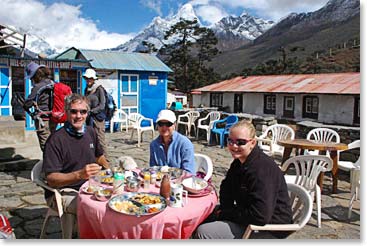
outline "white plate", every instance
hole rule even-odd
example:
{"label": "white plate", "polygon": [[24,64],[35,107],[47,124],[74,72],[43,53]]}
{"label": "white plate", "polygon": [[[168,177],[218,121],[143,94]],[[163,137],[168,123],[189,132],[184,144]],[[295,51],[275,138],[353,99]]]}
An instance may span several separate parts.
{"label": "white plate", "polygon": [[[161,196],[158,194],[143,192],[130,192],[132,193],[128,193],[119,195],[113,197],[109,200],[108,205],[111,209],[119,213],[125,214],[128,215],[140,216],[151,215],[159,213],[163,211],[167,206],[166,200]],[[134,200],[134,197],[138,195],[147,195],[151,196],[158,197],[161,203],[144,205],[143,204]],[[130,204],[131,206],[131,211],[120,209],[117,208],[116,205],[118,202],[121,206],[121,203]],[[154,212],[148,212],[148,209],[154,209]]]}
{"label": "white plate", "polygon": [[85,186],[81,188],[83,189],[82,190],[84,193],[93,195],[95,190],[91,191],[88,191],[89,186]]}

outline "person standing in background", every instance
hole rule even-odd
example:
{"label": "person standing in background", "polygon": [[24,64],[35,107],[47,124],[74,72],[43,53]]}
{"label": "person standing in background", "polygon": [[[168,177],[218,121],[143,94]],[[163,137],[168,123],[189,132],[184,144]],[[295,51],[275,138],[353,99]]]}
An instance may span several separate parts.
{"label": "person standing in background", "polygon": [[[52,132],[56,130],[57,123],[52,122],[50,119],[50,115],[46,114],[42,114],[42,112],[51,112],[51,99],[50,97],[51,89],[42,90],[48,86],[51,86],[54,82],[50,79],[51,75],[51,70],[44,65],[40,65],[34,62],[30,62],[26,68],[26,75],[25,79],[30,79],[33,87],[30,94],[25,101],[23,107],[28,113],[30,108],[35,107],[36,110],[39,110],[38,118],[34,118],[36,131],[39,142],[40,147],[43,152],[46,141]],[[43,90],[43,92],[40,91]]]}
{"label": "person standing in background", "polygon": [[96,132],[104,153],[104,156],[108,159],[107,149],[105,137],[105,116],[104,112],[106,100],[105,101],[105,96],[103,88],[99,85],[94,82],[98,79],[96,73],[94,69],[88,68],[83,76],[86,80],[87,86],[85,90],[85,94],[89,101],[90,111],[87,121],[87,125],[93,126]]}

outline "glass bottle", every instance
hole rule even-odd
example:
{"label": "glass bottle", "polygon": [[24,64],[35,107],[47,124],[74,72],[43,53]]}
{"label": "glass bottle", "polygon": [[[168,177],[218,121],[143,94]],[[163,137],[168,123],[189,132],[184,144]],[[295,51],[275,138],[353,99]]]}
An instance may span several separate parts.
{"label": "glass bottle", "polygon": [[162,179],[160,189],[160,195],[164,197],[167,201],[169,201],[170,195],[170,179],[168,175],[166,174],[165,174]]}

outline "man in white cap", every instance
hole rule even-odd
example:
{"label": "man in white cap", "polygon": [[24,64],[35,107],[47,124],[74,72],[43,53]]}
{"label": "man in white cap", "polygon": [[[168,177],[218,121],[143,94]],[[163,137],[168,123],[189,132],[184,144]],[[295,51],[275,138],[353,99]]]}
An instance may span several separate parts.
{"label": "man in white cap", "polygon": [[176,117],[173,111],[164,109],[160,111],[158,115],[157,121],[159,135],[156,139],[151,142],[150,147],[150,166],[167,166],[180,168],[192,174],[196,174],[195,170],[194,147],[190,140],[185,136],[176,131],[175,132],[176,122]]}
{"label": "man in white cap", "polygon": [[[52,85],[53,81],[50,79],[51,75],[51,70],[44,65],[40,65],[34,62],[30,62],[26,68],[26,74],[25,79],[30,79],[33,86],[30,94],[27,98],[24,103],[24,108],[28,113],[30,108],[35,107],[42,112],[51,112],[50,94],[51,90],[43,90],[43,92],[39,92],[42,88],[46,88],[47,85]],[[42,151],[44,151],[44,147],[47,139],[51,133],[55,131],[57,124],[49,120],[50,115],[44,114],[40,114],[41,121],[38,117],[34,119],[35,123],[36,131],[38,138],[40,147]]]}
{"label": "man in white cap", "polygon": [[83,76],[86,80],[87,86],[85,90],[85,94],[89,101],[90,110],[90,114],[87,120],[87,125],[91,125],[95,130],[97,134],[100,143],[104,152],[105,157],[108,159],[106,143],[105,138],[105,116],[104,112],[106,100],[105,101],[105,96],[103,88],[99,85],[94,82],[98,79],[96,73],[94,69],[88,68]]}

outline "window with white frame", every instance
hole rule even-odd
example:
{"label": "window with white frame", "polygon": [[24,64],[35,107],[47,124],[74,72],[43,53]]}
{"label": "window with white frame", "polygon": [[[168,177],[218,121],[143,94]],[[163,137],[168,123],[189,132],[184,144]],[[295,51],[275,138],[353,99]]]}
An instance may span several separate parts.
{"label": "window with white frame", "polygon": [[305,96],[303,100],[303,117],[306,118],[310,118],[317,119],[318,117],[319,100],[317,96]]}
{"label": "window with white frame", "polygon": [[268,95],[264,95],[264,113],[267,114],[275,114],[276,112],[276,95],[270,94]]}
{"label": "window with white frame", "polygon": [[221,93],[211,93],[210,96],[210,107],[222,107],[223,105],[223,94]]}
{"label": "window with white frame", "polygon": [[139,103],[138,87],[139,89],[139,79],[138,75],[129,75],[123,74],[125,75],[121,75],[120,96],[121,105],[121,109],[122,109],[128,114],[135,112],[138,112]]}
{"label": "window with white frame", "polygon": [[295,101],[295,97],[293,96],[285,96],[284,99],[284,105],[283,116],[285,117],[289,117],[293,118],[294,116]]}

